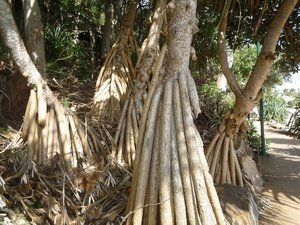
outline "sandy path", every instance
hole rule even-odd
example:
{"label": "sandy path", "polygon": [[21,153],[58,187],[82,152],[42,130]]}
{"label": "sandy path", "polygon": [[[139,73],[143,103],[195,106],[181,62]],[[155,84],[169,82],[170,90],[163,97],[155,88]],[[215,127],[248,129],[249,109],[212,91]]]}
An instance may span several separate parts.
{"label": "sandy path", "polygon": [[268,199],[270,205],[264,213],[260,222],[261,225],[286,225],[295,224],[300,225],[300,140],[293,139],[293,138],[284,134],[283,131],[267,126],[265,130],[266,136],[271,142],[268,156],[261,157],[261,167],[263,174],[264,183],[262,191],[262,196],[266,199]]}

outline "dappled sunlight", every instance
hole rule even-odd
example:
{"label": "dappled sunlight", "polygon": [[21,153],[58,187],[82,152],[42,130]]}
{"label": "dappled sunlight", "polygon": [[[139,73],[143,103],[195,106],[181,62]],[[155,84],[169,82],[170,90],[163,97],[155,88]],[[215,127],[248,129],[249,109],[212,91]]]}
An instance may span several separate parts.
{"label": "dappled sunlight", "polygon": [[266,138],[270,140],[269,151],[268,150],[269,155],[261,158],[261,164],[264,182],[265,182],[261,192],[262,196],[269,202],[269,206],[262,215],[261,224],[297,224],[297,218],[300,218],[300,158],[300,140],[295,139],[287,135],[284,131],[272,128],[273,127],[267,127],[266,132]]}

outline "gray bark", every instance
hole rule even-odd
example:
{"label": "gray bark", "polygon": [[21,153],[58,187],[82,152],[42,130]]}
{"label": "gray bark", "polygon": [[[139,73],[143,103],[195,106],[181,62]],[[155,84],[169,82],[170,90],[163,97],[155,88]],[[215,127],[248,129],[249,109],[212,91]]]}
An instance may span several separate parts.
{"label": "gray bark", "polygon": [[112,29],[113,11],[113,5],[112,5],[110,0],[105,3],[105,22],[103,28],[103,33],[101,51],[101,58],[103,59],[109,51],[111,47],[111,41]]}
{"label": "gray bark", "polygon": [[12,58],[15,63],[23,76],[27,78],[27,85],[31,88],[33,88],[40,84],[44,86],[45,90],[46,97],[49,103],[54,101],[55,97],[47,85],[43,85],[44,84],[43,78],[35,66],[28,53],[19,32],[14,20],[10,7],[6,0],[0,0],[0,33],[3,43],[5,44],[12,56]]}
{"label": "gray bark", "polygon": [[38,4],[38,0],[22,0],[23,3],[24,19],[25,44],[28,52],[32,60],[36,66],[38,70],[42,75],[46,75],[46,61],[45,57],[44,36],[44,29],[41,18],[41,14],[40,9]]}

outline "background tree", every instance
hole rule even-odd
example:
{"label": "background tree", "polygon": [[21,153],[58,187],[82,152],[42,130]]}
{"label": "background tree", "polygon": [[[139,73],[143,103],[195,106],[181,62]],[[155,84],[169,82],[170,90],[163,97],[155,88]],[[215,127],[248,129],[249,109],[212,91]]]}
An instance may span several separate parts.
{"label": "background tree", "polygon": [[[159,69],[164,60],[165,48],[160,49],[159,43],[163,27],[163,22],[165,17],[166,5],[167,4],[165,0],[161,0],[156,3],[156,9],[153,15],[153,21],[149,33],[148,38],[145,39],[142,45],[139,57],[136,64],[135,69],[136,73],[133,85],[130,88],[126,103],[123,107],[121,116],[118,122],[117,130],[114,139],[112,150],[112,154],[119,163],[125,162],[132,168],[136,153],[136,147],[138,144],[139,126],[141,122],[143,107],[149,108],[149,103],[145,106],[145,99],[148,94],[153,95],[154,89],[149,87],[149,83],[153,80],[153,82],[157,82],[157,77],[159,74]],[[150,92],[149,88],[153,91]]]}
{"label": "background tree", "polygon": [[125,102],[129,88],[133,85],[133,80],[135,76],[135,73],[131,57],[138,53],[138,48],[133,30],[133,25],[137,7],[137,1],[133,0],[127,13],[126,17],[116,41],[108,54],[97,79],[93,104],[91,112],[99,121],[111,123],[115,123],[120,119],[122,106]]}

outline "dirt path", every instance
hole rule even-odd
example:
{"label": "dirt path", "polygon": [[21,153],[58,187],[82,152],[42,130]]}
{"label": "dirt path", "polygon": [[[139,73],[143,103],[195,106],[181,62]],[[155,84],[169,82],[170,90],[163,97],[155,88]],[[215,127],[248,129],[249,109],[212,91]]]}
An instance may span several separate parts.
{"label": "dirt path", "polygon": [[300,225],[300,140],[297,140],[287,135],[281,130],[267,126],[265,130],[266,138],[270,140],[269,156],[261,157],[261,166],[263,174],[264,183],[262,191],[262,196],[266,199],[268,199],[270,205],[264,213],[260,222],[261,225],[289,225],[293,224]]}

